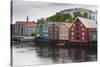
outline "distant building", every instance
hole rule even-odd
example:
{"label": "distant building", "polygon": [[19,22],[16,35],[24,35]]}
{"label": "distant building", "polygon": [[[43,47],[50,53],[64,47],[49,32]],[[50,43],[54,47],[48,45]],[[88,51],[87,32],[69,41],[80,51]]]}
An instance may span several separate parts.
{"label": "distant building", "polygon": [[27,22],[24,26],[23,35],[30,36],[31,36],[31,35],[36,33],[36,23],[31,22]]}
{"label": "distant building", "polygon": [[21,35],[28,36],[32,35],[33,31],[34,32],[36,28],[36,23],[32,22],[33,21],[28,21],[28,16],[26,20],[27,21],[16,21],[15,26],[15,32],[17,35]]}
{"label": "distant building", "polygon": [[37,32],[37,37],[39,37],[43,38],[48,39],[48,28],[47,24],[43,21],[43,22],[38,23],[36,28]]}
{"label": "distant building", "polygon": [[88,18],[90,18],[95,21],[97,22],[97,11],[93,11],[88,9],[80,8],[72,8],[70,9],[66,9],[60,12],[63,14],[70,13],[73,18],[75,12],[79,12],[84,13],[85,11],[88,15]]}
{"label": "distant building", "polygon": [[96,25],[95,21],[88,19],[80,17],[77,17],[72,24],[69,30],[69,41],[72,42],[86,42],[93,41],[97,41],[97,23]]}
{"label": "distant building", "polygon": [[60,26],[58,27],[60,28],[59,37],[60,40],[69,40],[69,29],[72,23],[62,22]]}
{"label": "distant building", "polygon": [[15,26],[15,31],[16,35],[23,35],[24,25],[26,22],[24,21],[16,21]]}

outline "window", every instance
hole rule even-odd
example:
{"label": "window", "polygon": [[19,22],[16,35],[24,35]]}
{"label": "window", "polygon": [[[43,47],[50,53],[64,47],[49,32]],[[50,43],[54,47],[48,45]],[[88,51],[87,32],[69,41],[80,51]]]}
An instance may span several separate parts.
{"label": "window", "polygon": [[86,35],[85,34],[85,32],[82,32],[82,36]]}
{"label": "window", "polygon": [[52,38],[52,34],[50,37]]}
{"label": "window", "polygon": [[56,34],[55,37],[56,39]]}
{"label": "window", "polygon": [[50,33],[52,34],[52,30]]}
{"label": "window", "polygon": [[80,24],[81,27],[84,25]]}
{"label": "window", "polygon": [[55,30],[57,31],[59,29],[56,28]]}
{"label": "window", "polygon": [[79,33],[79,32],[77,32],[76,34],[78,37]]}
{"label": "window", "polygon": [[92,16],[92,19],[95,20],[95,16]]}
{"label": "window", "polygon": [[82,37],[82,40],[86,39],[84,38],[86,37]]}
{"label": "window", "polygon": [[73,35],[71,38],[72,39],[74,39]]}
{"label": "window", "polygon": [[52,30],[51,27],[50,30]]}
{"label": "window", "polygon": [[82,28],[82,31],[85,31],[85,28]]}
{"label": "window", "polygon": [[74,35],[74,32],[71,32],[71,35]]}
{"label": "window", "polygon": [[77,32],[79,29],[80,28],[76,28]]}
{"label": "window", "polygon": [[74,29],[75,28],[71,28],[72,32]]}
{"label": "window", "polygon": [[76,26],[78,27],[79,25],[77,22]]}
{"label": "window", "polygon": [[79,37],[76,37],[77,40],[79,40]]}
{"label": "window", "polygon": [[73,27],[75,27],[75,24],[73,24]]}

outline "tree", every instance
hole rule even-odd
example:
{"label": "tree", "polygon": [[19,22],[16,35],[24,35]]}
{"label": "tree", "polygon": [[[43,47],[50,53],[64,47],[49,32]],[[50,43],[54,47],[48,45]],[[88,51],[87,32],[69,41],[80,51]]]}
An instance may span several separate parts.
{"label": "tree", "polygon": [[42,23],[44,23],[44,20],[46,19],[42,18],[37,20],[37,24]]}
{"label": "tree", "polygon": [[65,22],[67,18],[69,20],[67,21],[72,21],[73,20],[72,16],[68,13],[64,14],[62,14],[58,12],[59,13],[55,13],[57,14],[51,16],[45,19],[49,21],[60,22]]}
{"label": "tree", "polygon": [[74,12],[73,16],[74,14],[74,20],[78,15],[80,17],[89,18],[88,15],[88,13],[87,12],[83,12],[79,11],[81,12],[77,11],[79,12]]}
{"label": "tree", "polygon": [[36,31],[33,31],[31,35],[32,36],[36,36],[37,32],[36,34]]}

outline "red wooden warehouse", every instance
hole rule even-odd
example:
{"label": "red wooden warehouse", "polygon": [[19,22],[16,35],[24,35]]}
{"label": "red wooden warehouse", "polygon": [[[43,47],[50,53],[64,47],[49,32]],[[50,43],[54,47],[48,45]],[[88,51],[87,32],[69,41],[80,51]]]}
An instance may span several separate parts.
{"label": "red wooden warehouse", "polygon": [[69,41],[72,42],[83,42],[96,41],[97,39],[97,25],[95,21],[88,19],[80,17],[77,17],[72,24],[69,30]]}

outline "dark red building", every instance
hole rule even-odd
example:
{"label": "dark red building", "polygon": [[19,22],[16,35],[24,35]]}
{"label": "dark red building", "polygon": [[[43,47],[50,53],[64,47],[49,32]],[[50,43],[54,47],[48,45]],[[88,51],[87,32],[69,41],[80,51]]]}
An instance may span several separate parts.
{"label": "dark red building", "polygon": [[97,39],[97,32],[96,28],[97,30],[97,25],[95,21],[88,19],[80,17],[77,17],[72,24],[69,30],[69,41],[72,42],[83,42],[96,41]]}

